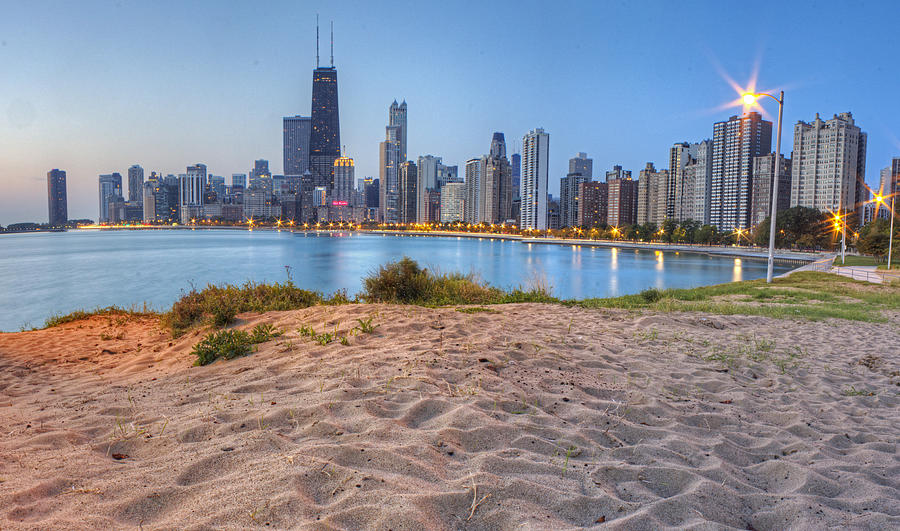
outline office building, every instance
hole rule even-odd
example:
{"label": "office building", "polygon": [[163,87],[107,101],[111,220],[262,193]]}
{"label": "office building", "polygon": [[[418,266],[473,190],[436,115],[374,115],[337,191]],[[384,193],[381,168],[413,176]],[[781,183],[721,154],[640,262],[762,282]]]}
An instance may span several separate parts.
{"label": "office building", "polygon": [[522,144],[521,177],[520,228],[543,230],[547,229],[548,209],[547,201],[548,193],[549,157],[549,135],[542,128],[537,128],[524,135]]}
{"label": "office building", "polygon": [[317,31],[317,47],[316,68],[313,73],[312,100],[311,105],[309,151],[309,169],[311,173],[311,188],[325,187],[328,192],[333,186],[334,161],[341,156],[340,127],[338,99],[337,72],[333,62],[333,39],[332,44],[331,67],[320,67],[318,53],[318,29]]}
{"label": "office building", "polygon": [[332,204],[336,206],[351,206],[353,201],[353,185],[355,177],[354,170],[354,159],[347,157],[340,157],[334,161],[334,187],[332,193]]}
{"label": "office building", "polygon": [[418,182],[417,167],[413,161],[407,161],[400,165],[399,180],[399,202],[398,207],[400,215],[399,223],[415,223],[417,219],[416,203],[417,199],[417,186]]}
{"label": "office building", "polygon": [[294,176],[301,176],[310,166],[310,140],[311,118],[304,116],[283,117],[283,170],[285,175]]}
{"label": "office building", "polygon": [[790,205],[814,208],[826,212],[857,212],[860,220],[864,217],[863,204],[868,198],[868,191],[865,186],[865,164],[867,141],[867,134],[856,125],[850,112],[835,114],[831,119],[823,121],[818,114],[810,124],[799,120],[795,125],[792,164],[791,195]]}
{"label": "office building", "polygon": [[194,220],[203,216],[203,207],[205,196],[205,187],[206,167],[201,164],[186,167],[188,173],[180,175],[179,202],[181,221],[182,224],[189,224]]}
{"label": "office building", "polygon": [[510,222],[515,222],[511,219],[512,195],[511,169],[506,153],[506,147],[504,134],[500,132],[494,132],[492,139],[489,154],[482,158],[482,170],[478,190],[478,207],[477,222],[490,224]]}
{"label": "office building", "polygon": [[128,202],[141,203],[143,198],[144,169],[139,165],[136,164],[129,167],[127,171],[128,189]]}
{"label": "office building", "polygon": [[430,154],[418,157],[417,164],[418,179],[417,188],[417,197],[416,208],[418,215],[417,221],[422,222],[427,222],[427,194],[431,191],[436,191],[439,189],[438,180],[438,169],[441,165],[441,157],[436,157]]}
{"label": "office building", "polygon": [[401,161],[406,161],[408,156],[407,147],[407,104],[404,100],[399,106],[395,99],[389,109],[389,125],[399,127],[398,137]]}
{"label": "office building", "polygon": [[[751,205],[751,225],[756,226],[769,216],[771,208],[771,191],[775,176],[774,171],[775,154],[772,153],[755,157],[753,161],[753,177]],[[781,212],[789,208],[791,198],[792,164],[791,159],[785,159],[782,154],[778,188],[777,211]]]}
{"label": "office building", "polygon": [[115,198],[122,197],[122,175],[116,172],[111,174],[100,174],[99,179],[99,223],[105,223],[110,221],[109,202]]}
{"label": "office building", "polygon": [[442,190],[443,186],[449,183],[460,183],[465,182],[463,178],[459,177],[458,172],[458,166],[454,165],[445,165],[442,163],[437,166],[437,190]]}
{"label": "office building", "polygon": [[380,157],[379,165],[380,197],[381,220],[386,223],[398,223],[402,217],[400,211],[400,192],[399,173],[400,165],[405,161],[401,159],[400,136],[402,127],[394,125],[386,126],[385,141],[381,142],[379,151]]}
{"label": "office building", "polygon": [[61,227],[66,225],[68,221],[67,204],[67,195],[66,172],[58,169],[53,169],[47,173],[48,199],[48,207],[49,225],[52,227]]}
{"label": "office building", "polygon": [[752,165],[754,157],[771,153],[772,123],[763,119],[758,112],[747,112],[740,116],[732,116],[726,121],[714,123],[712,145],[711,205],[710,222],[721,231],[749,228],[750,218],[752,187]]}

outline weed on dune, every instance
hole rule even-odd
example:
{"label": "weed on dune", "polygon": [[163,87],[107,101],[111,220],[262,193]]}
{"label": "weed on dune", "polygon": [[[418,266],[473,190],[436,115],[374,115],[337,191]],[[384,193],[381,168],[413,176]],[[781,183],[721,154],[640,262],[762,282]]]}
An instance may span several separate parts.
{"label": "weed on dune", "polygon": [[270,324],[259,324],[250,332],[232,329],[211,332],[192,348],[192,354],[197,358],[195,365],[202,366],[213,362],[220,358],[233,359],[250,353],[254,345],[268,341],[283,334],[283,331],[277,330]]}

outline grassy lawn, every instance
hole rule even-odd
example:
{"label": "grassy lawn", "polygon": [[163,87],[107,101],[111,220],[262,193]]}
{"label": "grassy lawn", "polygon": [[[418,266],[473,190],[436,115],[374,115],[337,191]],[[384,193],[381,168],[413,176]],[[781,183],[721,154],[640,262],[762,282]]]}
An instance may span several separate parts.
{"label": "grassy lawn", "polygon": [[767,285],[764,279],[731,283],[690,289],[646,290],[638,294],[612,298],[573,301],[568,303],[589,308],[617,308],[633,310],[645,309],[659,311],[699,311],[727,315],[734,314],[757,315],[779,318],[803,318],[813,320],[832,318],[874,322],[883,322],[887,320],[880,310],[900,309],[900,285],[875,285],[832,274],[813,272],[800,272],[781,279],[775,279],[771,285]]}
{"label": "grassy lawn", "polygon": [[[874,257],[868,256],[846,255],[845,257],[844,266],[879,266],[879,268],[886,268],[886,259],[878,262]],[[900,253],[893,253],[892,260],[892,268],[896,267],[900,267]],[[841,259],[839,255],[834,259],[833,266],[841,266]]]}

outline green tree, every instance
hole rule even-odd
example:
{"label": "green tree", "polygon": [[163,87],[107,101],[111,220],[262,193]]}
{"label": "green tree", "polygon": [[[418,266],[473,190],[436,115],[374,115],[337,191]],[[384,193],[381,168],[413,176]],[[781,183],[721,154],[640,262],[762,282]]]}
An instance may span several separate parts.
{"label": "green tree", "polygon": [[675,233],[678,228],[678,224],[675,220],[667,219],[662,222],[660,238],[663,242],[670,243],[674,240]]}
{"label": "green tree", "polygon": [[885,258],[888,251],[889,241],[889,221],[882,219],[876,219],[860,229],[857,244],[857,248],[860,253],[873,256],[879,261]]}
{"label": "green tree", "polygon": [[696,242],[710,245],[719,242],[719,236],[716,227],[712,225],[703,225],[696,231]]}

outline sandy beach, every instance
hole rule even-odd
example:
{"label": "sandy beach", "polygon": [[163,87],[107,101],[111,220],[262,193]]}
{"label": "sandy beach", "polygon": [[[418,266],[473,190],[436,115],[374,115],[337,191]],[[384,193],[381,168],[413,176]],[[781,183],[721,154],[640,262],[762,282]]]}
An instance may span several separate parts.
{"label": "sandy beach", "polygon": [[[23,529],[564,529],[596,526],[605,529],[900,529],[900,313],[889,314],[889,323],[783,320],[761,317],[587,309],[545,304],[510,304],[465,314],[452,308],[359,304],[239,316],[238,329],[268,322],[287,332],[246,357],[195,368],[190,350],[203,334],[198,330],[174,340],[153,318],[98,317],[31,332],[0,334],[0,529]],[[297,332],[301,326],[344,333],[371,316],[375,331],[348,335],[348,343],[317,344]]]}

